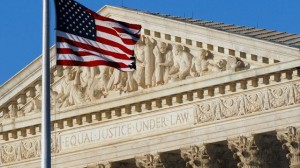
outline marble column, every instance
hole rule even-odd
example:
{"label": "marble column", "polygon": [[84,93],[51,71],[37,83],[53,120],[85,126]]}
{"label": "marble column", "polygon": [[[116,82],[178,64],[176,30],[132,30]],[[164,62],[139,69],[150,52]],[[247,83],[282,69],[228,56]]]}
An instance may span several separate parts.
{"label": "marble column", "polygon": [[292,126],[290,126],[285,129],[277,131],[277,137],[283,144],[283,146],[282,147],[288,150],[288,154],[285,156],[289,159],[290,163],[289,167],[292,168],[300,168],[300,129]]}

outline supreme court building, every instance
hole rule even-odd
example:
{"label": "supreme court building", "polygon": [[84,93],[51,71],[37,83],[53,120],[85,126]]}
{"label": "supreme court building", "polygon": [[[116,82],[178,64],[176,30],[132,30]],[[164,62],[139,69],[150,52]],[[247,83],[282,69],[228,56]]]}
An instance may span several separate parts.
{"label": "supreme court building", "polygon": [[[125,73],[112,68],[102,66],[90,68],[86,67],[65,67],[55,66],[55,46],[51,50],[51,72],[52,166],[58,168],[300,168],[300,68],[300,36],[286,33],[208,21],[177,17],[116,7],[106,6],[99,11],[101,15],[128,22],[142,25],[142,37],[135,47],[135,54],[137,62],[137,71]],[[11,168],[40,168],[41,141],[41,57],[39,57],[0,87],[0,167]]]}

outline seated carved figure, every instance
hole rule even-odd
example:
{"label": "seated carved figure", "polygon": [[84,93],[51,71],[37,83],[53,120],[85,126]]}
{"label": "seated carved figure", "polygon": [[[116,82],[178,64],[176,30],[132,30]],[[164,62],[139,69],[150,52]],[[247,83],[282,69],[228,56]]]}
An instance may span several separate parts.
{"label": "seated carved figure", "polygon": [[176,80],[182,80],[186,78],[186,77],[190,75],[190,71],[192,60],[192,55],[186,51],[184,50],[183,46],[177,44],[173,46],[173,52],[174,64],[171,70],[170,71],[171,79]]}
{"label": "seated carved figure", "polygon": [[213,62],[213,56],[209,51],[202,49],[200,49],[195,55],[192,59],[191,67],[190,71],[191,75],[195,77],[202,76],[208,71],[209,64]]}
{"label": "seated carved figure", "polygon": [[84,102],[84,96],[83,89],[81,86],[80,79],[80,75],[82,71],[81,69],[77,67],[75,71],[71,71],[73,70],[69,67],[68,67],[64,69],[64,74],[65,78],[61,81],[59,92],[57,92],[56,100],[59,105],[59,107],[67,107],[76,104],[80,104]]}

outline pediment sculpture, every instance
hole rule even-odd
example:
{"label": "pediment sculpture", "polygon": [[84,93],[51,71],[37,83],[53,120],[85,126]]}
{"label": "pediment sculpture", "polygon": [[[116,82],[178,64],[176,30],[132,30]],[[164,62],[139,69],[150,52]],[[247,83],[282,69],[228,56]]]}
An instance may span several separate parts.
{"label": "pediment sculpture", "polygon": [[[51,96],[52,106],[60,109],[89,102],[93,102],[111,95],[118,95],[158,86],[191,78],[200,77],[223,71],[230,71],[234,72],[249,69],[250,65],[239,58],[229,55],[225,57],[224,56],[216,55],[211,51],[181,44],[169,41],[165,41],[153,38],[154,37],[144,35],[138,42],[135,47],[136,67],[136,71],[130,72],[122,72],[106,66],[90,67],[56,67],[56,70],[52,73],[53,81],[51,91]],[[11,105],[1,111],[1,118],[13,118],[31,114],[40,111],[40,82],[34,87],[29,89],[20,101],[11,103]]]}

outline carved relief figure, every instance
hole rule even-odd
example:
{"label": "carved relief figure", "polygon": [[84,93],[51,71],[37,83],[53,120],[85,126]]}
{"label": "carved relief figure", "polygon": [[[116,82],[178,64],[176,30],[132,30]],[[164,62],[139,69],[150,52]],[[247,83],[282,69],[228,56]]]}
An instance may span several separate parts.
{"label": "carved relief figure", "polygon": [[9,114],[10,118],[14,118],[18,116],[17,115],[18,110],[17,105],[16,103],[12,103],[8,108],[9,110]]}
{"label": "carved relief figure", "polygon": [[84,96],[83,89],[81,86],[80,79],[80,75],[82,71],[80,68],[76,67],[76,70],[73,72],[71,68],[72,67],[66,67],[64,71],[65,78],[62,81],[60,85],[60,91],[57,95],[57,101],[60,105],[58,106],[63,107],[67,107],[76,104],[80,104],[84,102]]}
{"label": "carved relief figure", "polygon": [[[26,93],[26,102],[28,102],[22,109],[25,115],[29,115],[31,113],[40,112],[41,110],[41,102],[40,95],[42,91],[42,87],[41,89],[40,84],[37,84],[35,87],[35,92],[33,88],[28,89],[28,91]],[[51,95],[51,100],[54,96]],[[51,101],[51,103],[54,103],[54,101]],[[52,89],[51,92],[52,94]]]}
{"label": "carved relief figure", "polygon": [[154,47],[154,40],[148,37],[145,37],[145,43],[144,52],[145,58],[144,56],[145,73],[145,84],[146,88],[148,88],[152,86],[152,80],[155,66],[154,62],[155,63],[154,55],[153,51]]}
{"label": "carved relief figure", "polygon": [[211,61],[212,63],[213,57],[213,56],[209,51],[202,49],[200,49],[195,55],[192,59],[191,64],[190,74],[195,77],[197,77],[205,75],[205,71],[206,72],[208,71],[208,67]]}
{"label": "carved relief figure", "polygon": [[186,78],[186,77],[190,75],[190,70],[192,59],[192,55],[186,51],[184,49],[183,51],[183,46],[176,44],[177,45],[173,45],[173,51],[174,65],[170,73],[172,79],[175,80],[182,80]]}
{"label": "carved relief figure", "polygon": [[[91,72],[92,72],[92,75],[91,75],[93,79],[91,80],[93,81],[89,87],[89,90],[91,90],[89,94],[90,99],[93,100],[100,98],[102,96],[107,96],[108,94],[108,84],[110,75],[109,73],[110,67],[104,66],[97,66],[99,67],[94,67]],[[97,68],[99,72],[100,73],[96,75],[96,68]]]}
{"label": "carved relief figure", "polygon": [[135,48],[135,53],[137,68],[134,74],[135,74],[134,77],[138,85],[143,88],[145,87],[145,65],[146,67],[145,58],[145,49],[146,47],[143,40],[145,38],[142,38],[136,43]]}
{"label": "carved relief figure", "polygon": [[250,64],[248,64],[244,62],[239,58],[238,57],[228,56],[227,61],[226,71],[227,70],[229,70],[234,72],[248,69],[250,68]]}
{"label": "carved relief figure", "polygon": [[125,83],[126,83],[125,85],[124,92],[128,92],[137,91],[138,89],[138,85],[136,81],[135,81],[133,76],[133,72],[126,72],[128,73],[123,73],[127,75]]}
{"label": "carved relief figure", "polygon": [[220,60],[215,62],[215,61],[210,63],[208,66],[208,71],[213,72],[211,73],[225,71],[226,69],[227,61],[224,59],[220,59]]}
{"label": "carved relief figure", "polygon": [[37,139],[28,139],[30,140],[22,141],[20,143],[21,147],[21,151],[22,159],[27,159],[34,158],[38,156],[39,156],[40,145]]}
{"label": "carved relief figure", "polygon": [[[91,86],[92,79],[93,79],[91,75],[91,68],[89,67],[83,67],[85,66],[78,68],[82,71],[81,72],[79,75],[79,82],[81,86],[80,85],[81,92],[83,92],[84,94],[84,92],[88,93],[90,91],[87,89],[90,84]],[[86,95],[88,95],[87,93]]]}
{"label": "carved relief figure", "polygon": [[127,72],[122,72],[118,70],[114,69],[110,69],[112,70],[112,74],[108,83],[108,89],[110,90],[119,91],[121,93],[128,90],[125,89],[127,89],[126,87],[126,83],[128,79],[128,77]]}
{"label": "carved relief figure", "polygon": [[169,79],[170,81],[170,76],[171,70],[174,64],[173,52],[172,54],[171,49],[169,49],[169,50],[165,55],[164,59],[164,63],[159,64],[164,67],[164,72],[163,79],[165,84],[168,83]]}
{"label": "carved relief figure", "polygon": [[[25,115],[29,115],[30,113],[34,113],[42,111],[41,110],[41,101],[40,97],[35,97],[28,105],[23,108],[24,111],[23,111]],[[51,93],[52,95],[52,92]]]}
{"label": "carved relief figure", "polygon": [[9,114],[7,109],[1,109],[0,114],[0,124],[2,120],[5,119],[9,118]]}
{"label": "carved relief figure", "polygon": [[158,41],[156,46],[153,51],[155,58],[155,65],[154,76],[153,80],[154,86],[159,85],[161,85],[167,82],[167,78],[169,74],[170,68],[173,64],[172,52],[171,51],[168,47],[168,45],[164,42]]}

